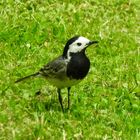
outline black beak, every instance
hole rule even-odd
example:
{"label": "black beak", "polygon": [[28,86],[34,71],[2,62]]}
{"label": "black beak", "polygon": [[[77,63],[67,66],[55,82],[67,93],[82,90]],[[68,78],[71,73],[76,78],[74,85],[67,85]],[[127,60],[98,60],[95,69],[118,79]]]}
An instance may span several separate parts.
{"label": "black beak", "polygon": [[97,41],[91,41],[86,45],[89,46],[93,44],[97,44],[99,42]]}

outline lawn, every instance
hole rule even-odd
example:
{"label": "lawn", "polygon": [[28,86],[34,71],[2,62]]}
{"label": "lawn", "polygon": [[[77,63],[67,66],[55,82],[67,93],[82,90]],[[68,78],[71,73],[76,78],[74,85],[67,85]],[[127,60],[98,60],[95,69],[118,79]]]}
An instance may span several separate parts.
{"label": "lawn", "polygon": [[[140,140],[140,2],[137,0],[81,0],[65,1],[53,0],[55,1],[31,0],[26,1],[24,0],[6,0],[0,2],[0,140],[58,140],[69,140],[73,139],[78,140],[106,140],[110,139],[115,140]],[[54,58],[60,55],[67,40],[76,35],[81,35],[93,40],[97,40],[100,42],[96,47],[92,46],[87,49],[86,53],[91,62],[91,67],[88,76],[79,84],[72,87],[71,94],[71,109],[63,114],[57,96],[56,88],[48,84],[46,79],[40,78],[33,78],[17,84],[14,83],[15,80],[38,71],[42,66]],[[63,91],[64,106],[67,107],[67,91],[65,88]],[[41,94],[37,95],[35,93],[41,89]]]}

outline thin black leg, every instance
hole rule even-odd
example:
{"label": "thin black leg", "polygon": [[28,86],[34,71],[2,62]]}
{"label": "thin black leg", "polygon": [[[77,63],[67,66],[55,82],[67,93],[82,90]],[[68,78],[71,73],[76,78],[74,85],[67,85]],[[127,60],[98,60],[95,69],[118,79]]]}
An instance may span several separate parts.
{"label": "thin black leg", "polygon": [[62,90],[58,89],[58,96],[61,107],[63,112],[64,112],[64,110],[62,100],[61,91]]}
{"label": "thin black leg", "polygon": [[68,109],[70,109],[70,91],[71,87],[66,88],[68,89]]}

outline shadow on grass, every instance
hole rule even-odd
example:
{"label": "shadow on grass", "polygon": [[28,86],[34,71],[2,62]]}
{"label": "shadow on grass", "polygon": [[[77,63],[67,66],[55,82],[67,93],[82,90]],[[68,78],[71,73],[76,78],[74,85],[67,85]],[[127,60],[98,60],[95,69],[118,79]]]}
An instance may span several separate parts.
{"label": "shadow on grass", "polygon": [[61,106],[60,106],[58,98],[54,95],[55,96],[51,95],[47,95],[43,94],[39,91],[38,90],[35,94],[35,95],[31,100],[29,104],[29,108],[35,110],[33,111],[42,112],[48,111],[48,112],[53,111],[57,112],[56,111],[62,112]]}

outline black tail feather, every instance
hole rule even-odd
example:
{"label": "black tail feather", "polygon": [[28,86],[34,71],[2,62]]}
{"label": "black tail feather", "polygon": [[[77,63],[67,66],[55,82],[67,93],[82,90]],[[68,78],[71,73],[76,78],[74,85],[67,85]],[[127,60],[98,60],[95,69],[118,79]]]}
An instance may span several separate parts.
{"label": "black tail feather", "polygon": [[27,79],[31,77],[32,77],[36,76],[40,74],[39,72],[32,74],[25,77],[19,79],[14,82],[17,83]]}

